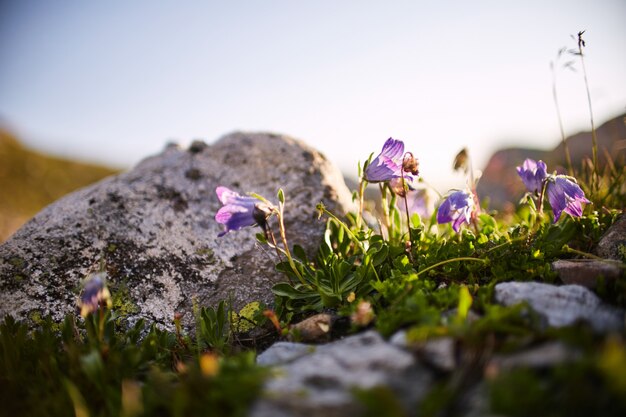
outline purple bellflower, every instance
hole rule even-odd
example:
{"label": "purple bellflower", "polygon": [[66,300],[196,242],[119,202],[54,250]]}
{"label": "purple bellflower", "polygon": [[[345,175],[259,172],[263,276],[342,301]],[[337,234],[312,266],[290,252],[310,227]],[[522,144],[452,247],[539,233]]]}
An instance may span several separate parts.
{"label": "purple bellflower", "polygon": [[89,314],[98,310],[101,306],[111,308],[112,304],[111,295],[105,284],[105,273],[96,273],[86,281],[81,297],[78,303],[81,316],[85,317]]}
{"label": "purple bellflower", "polygon": [[249,226],[259,225],[265,230],[267,226],[267,218],[271,213],[271,208],[265,203],[256,198],[247,196],[242,196],[226,187],[218,186],[216,189],[216,194],[223,205],[216,214],[215,219],[217,222],[224,225],[224,231],[219,234],[219,237],[223,236],[230,231],[238,230],[244,227]]}
{"label": "purple bellflower", "polygon": [[474,210],[474,199],[471,193],[464,191],[455,191],[448,196],[439,207],[437,214],[437,222],[440,224],[452,222],[452,227],[456,233],[459,231],[460,227],[464,222],[469,224]]}
{"label": "purple bellflower", "polygon": [[526,159],[521,166],[516,167],[518,173],[525,185],[528,191],[535,194],[540,193],[543,187],[543,183],[548,176],[546,164],[541,160],[537,162],[531,159]]}
{"label": "purple bellflower", "polygon": [[567,176],[558,175],[549,177],[546,191],[554,216],[554,224],[558,221],[562,213],[565,212],[575,217],[582,217],[582,208],[581,203],[591,203],[586,199],[583,191],[578,184]]}
{"label": "purple bellflower", "polygon": [[407,184],[411,184],[417,175],[417,162],[414,157],[410,154],[405,155],[404,148],[404,142],[389,137],[384,144],[380,154],[369,163],[364,172],[364,179],[371,183],[385,182],[404,177]]}
{"label": "purple bellflower", "polygon": [[[576,182],[574,178],[563,175],[548,174],[546,164],[542,161],[537,162],[531,159],[526,159],[521,167],[517,167],[517,171],[528,190],[535,194],[539,193],[541,199],[543,198],[542,191],[545,183],[545,192],[552,208],[554,218],[553,222],[557,222],[563,211],[575,217],[582,217],[582,203],[591,203],[585,197],[584,192]],[[542,203],[540,200],[540,211]]]}

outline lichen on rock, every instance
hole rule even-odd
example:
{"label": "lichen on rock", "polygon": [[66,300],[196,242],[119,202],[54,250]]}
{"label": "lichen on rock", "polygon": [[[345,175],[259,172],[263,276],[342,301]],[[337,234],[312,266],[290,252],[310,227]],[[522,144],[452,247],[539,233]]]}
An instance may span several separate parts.
{"label": "lichen on rock", "polygon": [[124,311],[130,323],[142,318],[173,330],[173,313],[184,313],[183,323],[190,327],[193,322],[192,303],[194,299],[202,306],[215,306],[219,300],[230,300],[236,310],[253,301],[272,303],[271,286],[284,278],[275,271],[275,255],[257,246],[252,228],[217,239],[220,227],[213,218],[220,204],[214,192],[220,184],[242,193],[255,192],[271,199],[281,187],[287,196],[285,221],[290,243],[301,245],[312,255],[322,237],[325,225],[315,218],[315,204],[321,200],[334,212],[342,214],[351,206],[351,199],[340,172],[317,151],[290,137],[263,133],[234,133],[224,137],[211,146],[196,141],[188,150],[169,145],[161,154],[147,158],[130,171],[109,178],[66,196],[44,209],[0,247],[0,317],[9,314],[19,319],[28,319],[33,310],[58,322],[74,310],[82,279],[104,267],[113,289],[122,284],[128,291],[128,304],[137,307]]}

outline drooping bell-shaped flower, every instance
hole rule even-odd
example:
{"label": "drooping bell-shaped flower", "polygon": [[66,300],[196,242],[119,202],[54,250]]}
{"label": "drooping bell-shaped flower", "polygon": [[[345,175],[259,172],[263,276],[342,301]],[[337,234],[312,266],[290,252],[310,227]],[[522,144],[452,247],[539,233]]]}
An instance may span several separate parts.
{"label": "drooping bell-shaped flower", "polygon": [[563,211],[575,217],[582,217],[582,207],[581,203],[591,203],[586,199],[583,191],[577,183],[570,177],[562,175],[558,175],[549,178],[546,190],[551,207],[553,212],[554,218],[553,222],[557,222]]}
{"label": "drooping bell-shaped flower", "polygon": [[81,316],[85,317],[89,314],[94,312],[101,307],[106,307],[111,308],[112,304],[111,295],[105,283],[105,273],[97,273],[88,278],[84,286],[83,292],[79,301],[78,304]]}
{"label": "drooping bell-shaped flower", "polygon": [[[401,178],[404,176],[408,184],[413,181],[413,174],[409,171],[402,173],[405,163],[405,158],[407,165],[410,161],[405,157],[404,148],[404,143],[400,140],[389,138],[384,144],[380,154],[369,163],[364,172],[364,179],[371,183],[390,181],[395,178]],[[414,157],[412,161],[415,165],[415,169],[418,169]]]}
{"label": "drooping bell-shaped flower", "polygon": [[540,193],[542,189],[544,180],[547,178],[547,165],[542,161],[535,161],[531,159],[526,159],[521,166],[516,167],[518,173],[525,185],[528,191],[532,193]]}
{"label": "drooping bell-shaped flower", "polygon": [[469,224],[475,207],[474,199],[471,193],[466,191],[455,191],[446,198],[439,207],[437,214],[437,222],[440,224],[452,222],[452,227],[456,233],[459,231],[460,227],[463,223]]}
{"label": "drooping bell-shaped flower", "polygon": [[231,231],[240,229],[247,226],[259,225],[265,230],[267,223],[267,219],[271,213],[270,207],[255,197],[243,196],[223,186],[217,186],[216,191],[218,198],[223,205],[216,214],[215,219],[217,222],[224,225],[224,231],[219,234],[220,237]]}

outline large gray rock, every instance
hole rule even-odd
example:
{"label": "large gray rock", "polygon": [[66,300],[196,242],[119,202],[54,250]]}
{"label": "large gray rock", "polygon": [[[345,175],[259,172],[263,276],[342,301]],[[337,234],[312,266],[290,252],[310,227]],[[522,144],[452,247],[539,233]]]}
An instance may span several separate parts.
{"label": "large gray rock", "polygon": [[399,402],[409,409],[413,408],[428,391],[434,377],[407,351],[386,341],[376,331],[370,331],[325,345],[315,346],[294,343],[280,342],[275,344],[257,358],[259,364],[275,366],[273,376],[266,382],[263,397],[253,406],[251,417],[277,417],[286,416],[293,417],[304,416],[308,417],[359,416],[365,411],[362,406],[352,395],[353,390],[360,389],[365,390],[379,388],[388,389],[396,395]]}
{"label": "large gray rock", "polygon": [[496,301],[504,305],[508,306],[527,301],[531,308],[544,317],[549,325],[553,327],[560,327],[572,325],[581,320],[587,322],[597,331],[623,330],[624,326],[624,311],[605,304],[593,293],[586,288],[578,285],[569,285],[557,286],[534,282],[507,282],[497,284],[495,288],[495,295]]}
{"label": "large gray rock", "polygon": [[322,200],[334,213],[342,214],[351,203],[350,194],[339,171],[318,152],[295,139],[279,135],[234,133],[209,146],[197,141],[187,151],[171,145],[160,154],[146,159],[130,171],[107,179],[67,196],[44,209],[0,247],[0,317],[10,314],[19,319],[40,317],[49,314],[57,321],[74,310],[83,279],[104,264],[116,305],[131,322],[141,317],[169,328],[175,312],[185,313],[184,323],[192,323],[192,299],[202,306],[216,304],[218,300],[230,299],[236,308],[254,300],[270,303],[273,299],[270,289],[273,284],[285,279],[273,270],[276,260],[274,252],[255,243],[256,228],[232,232],[221,238],[216,237],[222,229],[213,217],[221,205],[215,194],[216,186],[223,185],[241,193],[256,192],[275,202],[278,188],[283,187],[286,197],[286,225],[290,244],[300,244],[310,253],[314,252],[323,234],[324,222],[316,219],[315,204]]}

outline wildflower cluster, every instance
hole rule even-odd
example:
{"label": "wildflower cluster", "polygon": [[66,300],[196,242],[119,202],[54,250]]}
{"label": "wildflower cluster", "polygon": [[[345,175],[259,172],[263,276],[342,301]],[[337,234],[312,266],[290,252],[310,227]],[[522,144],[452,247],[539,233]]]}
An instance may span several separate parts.
{"label": "wildflower cluster", "polygon": [[532,194],[537,197],[539,205],[539,212],[542,212],[544,196],[547,194],[548,200],[553,212],[553,221],[556,223],[564,212],[576,217],[582,217],[582,203],[590,203],[583,191],[573,177],[564,175],[548,174],[546,164],[542,161],[535,161],[531,159],[526,159],[521,166],[517,166],[517,171],[528,191]]}
{"label": "wildflower cluster", "polygon": [[[485,277],[493,270],[498,270],[497,263],[485,256],[494,249],[479,253],[477,244],[471,243],[463,250],[444,247],[436,235],[430,236],[434,221],[441,225],[449,223],[462,242],[461,229],[464,224],[473,226],[473,231],[466,235],[466,239],[480,239],[481,245],[495,240],[495,248],[506,249],[523,236],[512,236],[500,230],[491,216],[481,213],[475,178],[468,151],[464,149],[455,157],[454,168],[465,171],[467,178],[466,188],[459,190],[453,190],[441,199],[430,226],[426,227],[422,217],[428,218],[425,187],[419,175],[419,164],[413,153],[405,151],[405,145],[401,140],[390,138],[385,141],[379,154],[371,156],[364,164],[356,197],[359,201],[359,210],[350,225],[331,213],[321,202],[317,207],[320,216],[328,217],[328,231],[315,262],[307,258],[302,248],[289,246],[284,225],[284,193],[279,189],[277,206],[258,194],[243,196],[223,186],[217,187],[216,194],[222,205],[214,219],[225,227],[222,236],[229,232],[256,225],[263,229],[261,242],[275,249],[279,260],[277,268],[287,276],[288,282],[276,284],[272,289],[277,298],[276,312],[269,312],[265,317],[271,317],[275,327],[282,335],[289,326],[279,322],[283,312],[319,311],[324,308],[347,308],[354,324],[359,326],[374,320],[375,308],[369,308],[368,320],[361,320],[363,306],[375,305],[370,297],[378,292],[384,297],[390,297],[383,289],[381,277],[389,273],[383,267],[387,259],[396,267],[406,261],[402,276],[412,277],[409,281],[447,265],[458,264],[453,270],[480,270]],[[546,164],[528,159],[516,169],[528,191],[538,200],[541,211],[543,196],[547,195],[556,223],[563,211],[577,218],[582,215],[582,203],[589,203],[573,177],[547,173]],[[377,224],[363,223],[364,197],[365,189],[370,182],[380,187],[382,212]],[[271,217],[276,217],[282,245],[277,244],[270,221]],[[438,233],[450,233],[441,228]],[[431,252],[438,256],[431,260]],[[537,249],[531,256],[537,258]],[[407,217],[402,220],[402,211]]]}

